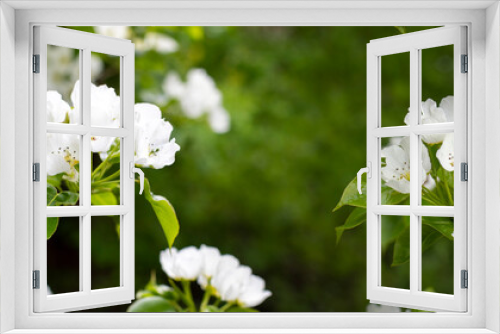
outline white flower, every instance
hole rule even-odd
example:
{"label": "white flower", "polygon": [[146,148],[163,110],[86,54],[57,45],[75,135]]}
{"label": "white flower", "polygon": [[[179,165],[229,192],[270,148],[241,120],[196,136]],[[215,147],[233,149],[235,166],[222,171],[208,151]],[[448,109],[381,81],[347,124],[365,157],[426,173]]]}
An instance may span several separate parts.
{"label": "white flower", "polygon": [[229,131],[230,127],[230,117],[228,113],[224,108],[220,107],[218,107],[211,112],[208,117],[209,117],[208,120],[211,127],[214,132],[219,133],[225,133]]}
{"label": "white flower", "polygon": [[[120,97],[116,94],[114,89],[105,85],[97,86],[91,83],[91,102],[90,100],[91,125],[101,127],[120,127]],[[69,114],[70,123],[79,123],[80,119],[80,82],[77,81],[71,94],[71,100],[74,107]],[[93,152],[104,153],[108,151],[114,141],[114,137],[91,137],[91,151]]]}
{"label": "white flower", "polygon": [[214,276],[212,280],[212,284],[215,289],[222,300],[229,302],[235,302],[240,295],[244,292],[244,288],[248,285],[248,282],[252,273],[251,269],[247,266],[238,266],[237,268],[219,273]]}
{"label": "white flower", "polygon": [[237,299],[240,305],[246,307],[254,307],[260,304],[271,295],[271,291],[265,290],[265,284],[264,280],[260,277],[255,275],[251,275],[246,285]]}
{"label": "white flower", "polygon": [[125,39],[128,39],[130,36],[130,28],[127,26],[97,26],[96,28],[95,26],[95,31],[99,34],[104,35],[110,37]]}
{"label": "white flower", "polygon": [[65,121],[67,114],[70,112],[71,108],[68,103],[64,101],[61,94],[56,91],[47,91],[47,104],[46,108],[47,114],[47,122],[61,123]]}
{"label": "white flower", "polygon": [[[385,166],[381,168],[381,177],[386,183],[390,187],[401,193],[410,193],[410,156],[409,158],[410,148],[409,137],[404,137],[399,143],[388,146],[382,149],[382,155],[385,159]],[[431,164],[429,154],[427,148],[423,145],[421,145],[422,149],[422,163],[420,166],[420,174],[425,176],[422,181],[422,185],[425,182],[427,174],[431,168]]]}
{"label": "white flower", "polygon": [[445,170],[450,171],[454,171],[454,134],[449,132],[444,138],[442,145],[437,152],[436,155],[442,166]]}
{"label": "white flower", "polygon": [[147,32],[143,41],[139,39],[135,41],[135,46],[137,51],[143,52],[151,50],[154,50],[160,53],[164,53],[164,54],[176,52],[179,47],[178,43],[172,38],[163,34],[155,32]]}
{"label": "white flower", "polygon": [[135,164],[140,166],[158,169],[171,165],[175,162],[175,153],[180,150],[180,146],[175,142],[175,138],[169,140],[174,127],[169,122],[162,119],[161,111],[157,106],[146,103],[140,103],[135,105],[134,111],[135,113]]}
{"label": "white flower", "polygon": [[179,251],[175,248],[167,249],[161,252],[160,253],[160,261],[162,268],[169,277],[176,280],[194,280],[199,276],[202,266],[202,258],[198,249],[192,246],[190,246]]}
{"label": "white flower", "polygon": [[[453,96],[447,96],[441,100],[439,107],[437,106],[436,102],[431,99],[427,99],[426,101],[421,103],[421,124],[429,124],[450,122],[454,122],[454,101]],[[440,143],[444,140],[445,134],[431,134],[427,135],[423,135],[422,139],[425,143],[432,144]],[[410,114],[408,113],[405,118],[404,122],[408,125],[410,124],[409,120]]]}
{"label": "white flower", "polygon": [[262,278],[252,274],[252,272],[250,268],[246,266],[238,266],[235,268],[218,271],[214,276],[212,284],[221,299],[228,302],[235,302],[244,307],[253,307],[260,304],[271,295],[271,291],[265,290],[265,283]]}
{"label": "white flower", "polygon": [[75,167],[79,162],[80,153],[79,150],[80,144],[78,135],[63,134],[47,133],[47,157],[46,168],[47,174],[51,176],[63,173],[75,180],[78,174]]}
{"label": "white flower", "polygon": [[198,283],[204,288],[208,285],[208,279],[212,278],[216,272],[221,256],[220,252],[217,248],[203,245],[202,244],[199,251],[202,257],[202,269],[200,275],[198,279]]}
{"label": "white flower", "polygon": [[230,125],[229,115],[222,105],[222,96],[220,92],[217,88],[213,79],[202,69],[193,69],[188,72],[186,84],[182,82],[176,73],[169,73],[165,79],[163,86],[165,92],[168,98],[173,98],[179,100],[181,106],[186,116],[193,119],[200,117],[204,114],[208,114],[209,119],[209,123],[214,132],[221,133],[229,131]]}

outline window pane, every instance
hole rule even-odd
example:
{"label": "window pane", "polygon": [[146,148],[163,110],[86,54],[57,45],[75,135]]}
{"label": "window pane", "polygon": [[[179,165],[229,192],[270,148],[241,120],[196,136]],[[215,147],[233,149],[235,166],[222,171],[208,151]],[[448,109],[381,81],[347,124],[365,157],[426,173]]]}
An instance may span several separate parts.
{"label": "window pane", "polygon": [[405,117],[408,112],[410,105],[410,52],[404,52],[404,53],[381,56],[381,124],[383,127],[394,126],[405,126]]}
{"label": "window pane", "polygon": [[453,228],[454,222],[453,218],[445,217],[421,217],[422,231],[422,290],[424,291],[453,294],[453,276],[454,262],[453,252],[454,248],[453,233]]}
{"label": "window pane", "polygon": [[78,116],[81,110],[78,104],[78,92],[72,93],[76,83],[79,79],[79,50],[59,46],[47,45],[47,122],[56,123],[78,123],[81,118]]}
{"label": "window pane", "polygon": [[395,137],[391,138],[381,138],[381,167],[380,171],[381,183],[381,205],[409,205],[410,191],[410,142],[409,137]]}
{"label": "window pane", "polygon": [[410,220],[408,216],[381,216],[381,285],[385,287],[391,287],[405,289],[409,289],[410,261],[409,255],[410,249]]}
{"label": "window pane", "polygon": [[92,216],[91,221],[91,288],[96,289],[115,287],[120,287],[120,216]]}
{"label": "window pane", "polygon": [[91,126],[102,127],[109,127],[116,128],[121,126],[121,119],[120,82],[120,57],[91,52],[92,65],[91,110]]}
{"label": "window pane", "polygon": [[426,124],[433,123],[454,122],[453,112],[454,78],[453,71],[453,45],[439,47],[421,50],[421,86],[422,94],[421,116],[420,124]]}
{"label": "window pane", "polygon": [[454,200],[454,133],[444,134],[439,133],[421,136],[421,148],[422,152],[421,157],[421,165],[420,172],[422,185],[421,186],[422,205],[445,206],[454,206]]}
{"label": "window pane", "polygon": [[47,182],[47,206],[67,206],[80,205],[79,196],[79,175],[81,156],[80,151],[82,138],[78,135],[49,133],[46,135],[47,141],[47,155],[46,160]]}
{"label": "window pane", "polygon": [[49,290],[49,294],[56,294],[80,291],[80,282],[79,278],[80,268],[80,217],[48,217],[47,222],[47,282]]}
{"label": "window pane", "polygon": [[92,170],[91,199],[92,205],[120,205],[120,164],[121,160],[120,153],[120,139],[115,137],[91,136],[91,146]]}

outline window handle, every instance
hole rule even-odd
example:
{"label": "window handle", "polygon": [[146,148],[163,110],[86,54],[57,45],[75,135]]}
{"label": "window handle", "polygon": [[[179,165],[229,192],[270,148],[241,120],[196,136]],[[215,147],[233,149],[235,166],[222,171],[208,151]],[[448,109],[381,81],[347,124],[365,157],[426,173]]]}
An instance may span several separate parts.
{"label": "window handle", "polygon": [[362,183],[361,185],[362,174],[366,173],[367,174],[367,178],[371,178],[371,162],[368,162],[368,166],[360,169],[357,173],[357,189],[359,194],[362,194]]}
{"label": "window handle", "polygon": [[139,174],[140,185],[140,189],[139,194],[142,194],[144,189],[144,177],[145,179],[144,172],[139,168],[135,167],[135,166],[134,162],[130,162],[130,177],[133,178],[135,173]]}

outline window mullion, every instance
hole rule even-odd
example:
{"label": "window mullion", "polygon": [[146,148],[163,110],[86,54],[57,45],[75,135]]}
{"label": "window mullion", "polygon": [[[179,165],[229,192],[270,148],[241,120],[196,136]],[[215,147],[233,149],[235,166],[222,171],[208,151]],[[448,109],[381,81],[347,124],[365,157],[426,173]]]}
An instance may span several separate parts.
{"label": "window mullion", "polygon": [[[410,220],[410,290],[413,294],[419,290],[420,273],[421,267],[420,268],[419,222],[419,217],[413,211],[419,204],[419,177],[419,154],[420,148],[418,135],[412,131],[410,134]],[[419,63],[419,55],[417,49],[410,50],[410,125],[413,129],[418,125],[419,113],[419,78],[420,74]]]}
{"label": "window mullion", "polygon": [[[81,198],[86,212],[82,219],[82,241],[80,245],[80,250],[82,258],[81,271],[80,275],[83,282],[83,291],[90,294],[91,288],[91,216],[89,211],[91,204],[91,167],[90,133],[88,130],[83,136],[82,151],[80,185]],[[82,113],[81,117],[83,127],[90,128],[90,110],[91,106],[90,85],[91,67],[90,69],[91,56],[90,49],[87,48],[82,51],[80,97],[82,97],[80,100]]]}

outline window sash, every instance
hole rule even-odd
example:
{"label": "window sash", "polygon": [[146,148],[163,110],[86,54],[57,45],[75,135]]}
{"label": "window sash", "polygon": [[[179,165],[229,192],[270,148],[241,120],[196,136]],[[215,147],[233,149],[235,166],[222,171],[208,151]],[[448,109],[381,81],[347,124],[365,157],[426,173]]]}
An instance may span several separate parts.
{"label": "window sash", "polygon": [[[134,299],[134,195],[135,191],[134,176],[130,174],[130,165],[134,160],[134,113],[133,109],[134,97],[134,46],[130,41],[111,38],[89,33],[84,33],[62,28],[39,26],[34,28],[34,54],[40,54],[40,73],[33,74],[34,108],[34,161],[40,163],[40,182],[34,182],[34,263],[33,270],[40,270],[40,289],[34,289],[34,312],[71,311],[127,303]],[[81,124],[52,124],[46,122],[47,80],[47,45],[53,45],[80,50],[80,110],[83,110]],[[80,291],[53,295],[47,295],[47,252],[46,217],[80,217],[80,239],[79,272]],[[59,133],[72,134],[81,136],[80,145],[80,206],[47,207],[46,200],[47,175],[46,170],[46,133]],[[90,121],[90,79],[91,51],[120,57],[121,117],[121,126],[117,128],[104,128],[91,126]],[[91,217],[106,215],[120,215],[120,285],[116,287],[96,290],[91,290]],[[120,171],[121,205],[111,206],[91,206],[91,159],[90,140],[92,135],[116,137],[121,139],[120,152]]]}
{"label": "window sash", "polygon": [[[467,311],[467,289],[461,289],[460,272],[467,269],[467,183],[460,180],[460,162],[467,162],[467,125],[466,121],[467,91],[467,76],[461,72],[461,54],[467,54],[465,39],[466,27],[454,26],[433,29],[370,41],[367,48],[367,162],[372,165],[371,178],[367,178],[367,297],[374,303],[427,310]],[[419,120],[421,97],[420,86],[421,50],[454,44],[454,123],[444,123],[420,125]],[[419,181],[420,145],[419,135],[431,133],[455,133],[455,168],[454,187],[455,207],[434,207],[419,205],[421,185]],[[454,294],[450,295],[421,291],[421,236],[419,216],[433,216],[454,217],[454,259],[453,280]],[[383,287],[381,281],[381,215],[404,215],[410,217],[410,290]],[[381,127],[381,56],[410,52],[410,126]],[[393,136],[408,136],[410,140],[410,205],[380,205],[380,191],[381,187],[380,172],[381,150],[380,139]]]}

